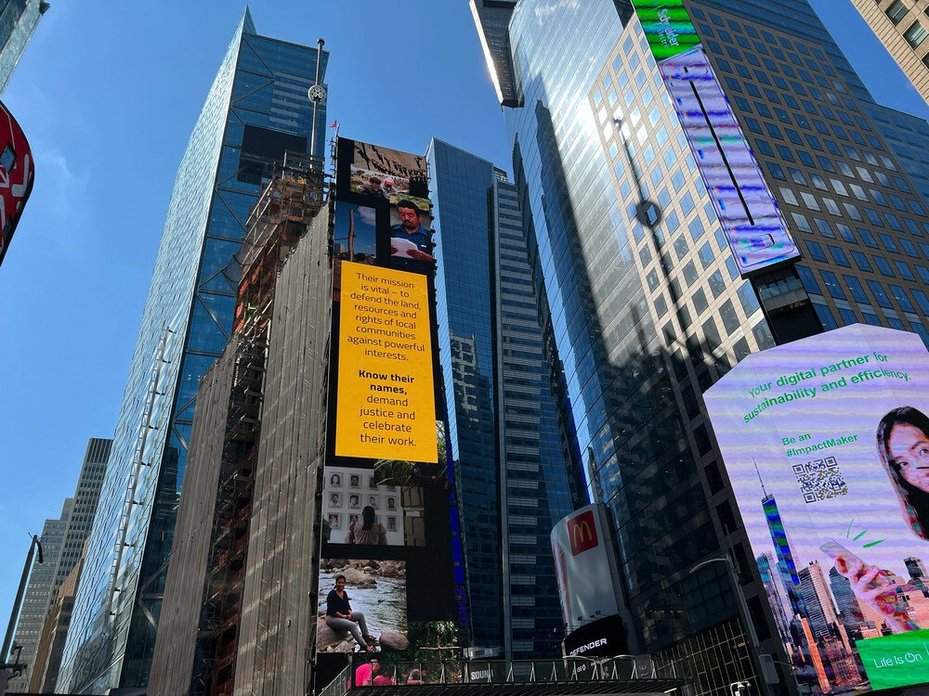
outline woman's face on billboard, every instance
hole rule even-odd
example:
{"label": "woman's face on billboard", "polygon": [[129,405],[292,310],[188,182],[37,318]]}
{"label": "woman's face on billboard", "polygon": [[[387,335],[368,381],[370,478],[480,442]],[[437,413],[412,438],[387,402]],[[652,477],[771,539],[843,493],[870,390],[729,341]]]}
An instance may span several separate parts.
{"label": "woman's face on billboard", "polygon": [[898,423],[893,427],[888,441],[889,463],[899,471],[904,480],[920,490],[929,493],[929,437],[918,427],[904,423]]}

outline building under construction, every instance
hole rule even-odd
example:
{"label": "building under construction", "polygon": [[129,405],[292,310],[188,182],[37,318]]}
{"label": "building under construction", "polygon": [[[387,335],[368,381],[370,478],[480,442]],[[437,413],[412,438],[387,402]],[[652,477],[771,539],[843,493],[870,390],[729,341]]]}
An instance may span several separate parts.
{"label": "building under construction", "polygon": [[310,678],[308,657],[316,620],[309,590],[316,580],[309,559],[314,558],[318,536],[316,517],[317,478],[325,443],[325,401],[331,296],[330,209],[324,205],[322,160],[288,153],[248,218],[248,233],[233,268],[241,270],[232,338],[224,353],[201,381],[187,467],[148,693],[217,695],[266,689],[269,694],[304,694]]}

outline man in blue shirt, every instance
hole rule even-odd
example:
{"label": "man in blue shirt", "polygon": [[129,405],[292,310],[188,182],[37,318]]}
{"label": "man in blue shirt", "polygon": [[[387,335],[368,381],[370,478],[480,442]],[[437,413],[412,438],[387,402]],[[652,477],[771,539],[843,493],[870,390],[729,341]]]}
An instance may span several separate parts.
{"label": "man in blue shirt", "polygon": [[391,256],[419,261],[433,261],[431,238],[431,231],[424,227],[421,223],[422,212],[414,202],[407,200],[401,200],[397,205],[397,211],[400,217],[400,224],[391,227]]}

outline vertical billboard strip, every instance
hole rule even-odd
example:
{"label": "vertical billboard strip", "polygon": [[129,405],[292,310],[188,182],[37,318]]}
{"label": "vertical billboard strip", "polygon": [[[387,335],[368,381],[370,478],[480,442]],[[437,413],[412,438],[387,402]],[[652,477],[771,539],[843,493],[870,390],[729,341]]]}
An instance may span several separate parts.
{"label": "vertical billboard strip", "polygon": [[633,5],[689,143],[742,277],[800,257],[800,253],[713,70],[682,0],[633,0]]}
{"label": "vertical billboard strip", "polygon": [[748,356],[704,395],[723,458],[787,657],[804,692],[818,694],[908,686],[929,681],[929,441],[929,354],[916,334],[877,327],[853,325]]}
{"label": "vertical billboard strip", "polygon": [[437,350],[431,208],[424,157],[357,141],[339,139],[337,146],[336,202],[332,233],[333,301],[326,460],[323,479],[317,637],[318,688],[345,667],[348,653],[358,653],[352,663],[353,679],[364,685],[404,684],[409,677],[401,667],[418,648],[454,645],[459,614],[453,563],[452,524],[456,514],[451,502],[443,404]]}

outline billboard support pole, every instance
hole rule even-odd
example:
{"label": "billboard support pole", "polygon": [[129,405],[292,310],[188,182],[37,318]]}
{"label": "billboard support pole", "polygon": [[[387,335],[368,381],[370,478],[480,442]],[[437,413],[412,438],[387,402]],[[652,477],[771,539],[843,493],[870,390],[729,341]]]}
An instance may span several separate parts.
{"label": "billboard support pole", "polygon": [[[726,564],[730,578],[735,591],[738,603],[740,617],[748,635],[750,646],[760,666],[761,656],[759,640],[749,613],[747,603],[736,572],[735,565],[729,555],[707,559],[689,570],[688,574],[691,575],[701,568],[712,563],[721,562]],[[759,684],[761,693],[768,696],[769,692],[768,685],[763,670],[759,668],[758,673]]]}

